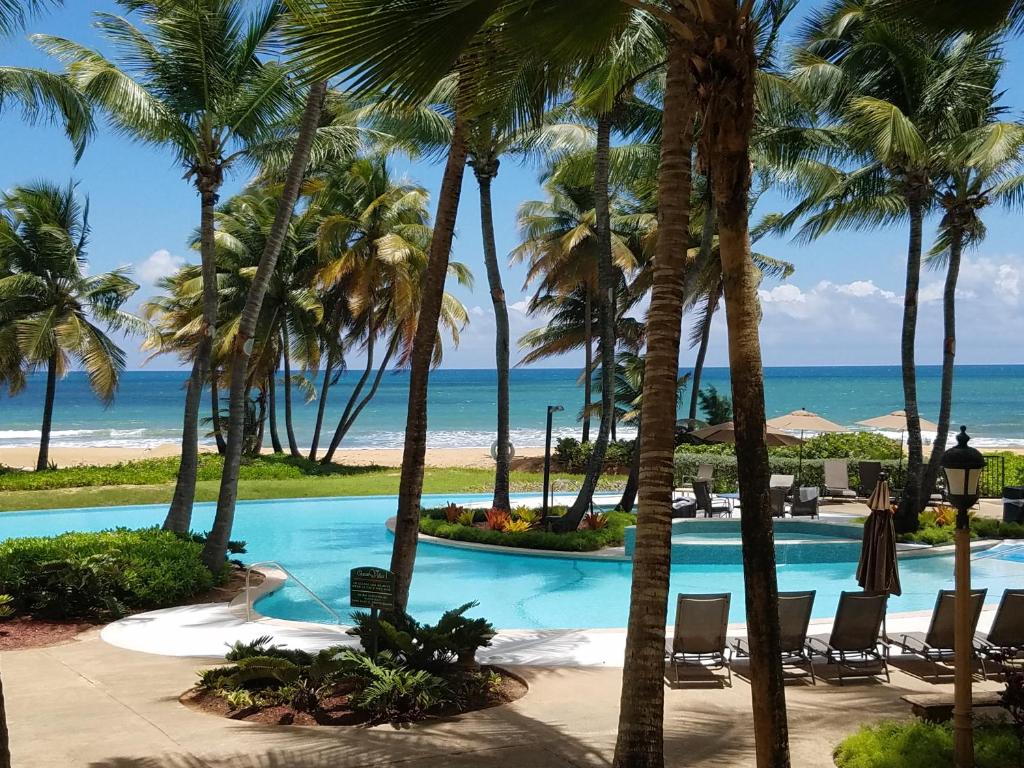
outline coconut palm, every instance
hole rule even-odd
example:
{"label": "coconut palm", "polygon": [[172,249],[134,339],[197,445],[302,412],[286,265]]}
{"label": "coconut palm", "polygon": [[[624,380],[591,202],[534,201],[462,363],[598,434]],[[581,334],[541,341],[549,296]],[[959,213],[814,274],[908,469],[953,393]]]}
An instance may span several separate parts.
{"label": "coconut palm", "polygon": [[953,388],[956,341],[956,290],[962,255],[965,248],[976,247],[984,238],[986,232],[981,213],[989,206],[995,204],[1019,211],[1024,203],[1024,126],[1018,122],[988,122],[968,132],[955,143],[950,158],[951,171],[937,187],[937,202],[942,214],[937,241],[927,259],[928,266],[946,269],[943,294],[944,342],[937,431],[923,481],[922,497],[929,498],[938,476],[949,430]]}
{"label": "coconut palm", "polygon": [[[904,398],[908,424],[908,468],[897,528],[902,531],[915,530],[922,505],[923,453],[917,395],[915,348],[924,218],[935,205],[937,185],[950,170],[950,149],[963,133],[980,124],[987,113],[999,67],[994,56],[997,40],[991,37],[936,38],[879,18],[869,3],[858,0],[838,0],[813,17],[796,60],[795,78],[821,106],[826,124],[817,130],[824,140],[821,154],[795,165],[792,179],[802,198],[787,218],[787,224],[807,216],[798,236],[807,241],[840,227],[872,228],[907,221],[909,232],[901,348]],[[837,167],[823,160],[839,155],[845,162]]]}
{"label": "coconut palm", "polygon": [[47,374],[37,470],[46,470],[57,380],[65,375],[73,361],[87,373],[94,393],[107,404],[113,400],[125,362],[124,353],[107,333],[111,330],[142,331],[143,323],[120,309],[138,288],[123,269],[92,276],[86,274],[86,250],[88,243],[88,203],[79,201],[73,183],[62,188],[42,181],[31,186],[19,187],[3,196],[0,223],[0,274],[7,273],[0,281],[0,324],[10,329],[19,359],[30,370],[45,369]]}
{"label": "coconut palm", "polygon": [[164,0],[157,2],[122,0],[122,5],[140,18],[142,26],[114,14],[96,14],[95,25],[116,52],[115,60],[64,38],[35,35],[37,44],[66,63],[69,79],[96,107],[106,113],[114,130],[132,139],[165,148],[175,156],[200,196],[201,255],[204,287],[203,326],[188,385],[183,419],[181,457],[176,489],[164,526],[171,530],[188,531],[194,497],[198,455],[198,417],[201,394],[210,370],[210,352],[217,321],[216,260],[214,237],[214,211],[225,175],[249,159],[258,144],[280,137],[275,131],[294,108],[295,96],[286,67],[267,56],[278,35],[285,8],[279,3],[266,3],[254,8],[241,0]]}

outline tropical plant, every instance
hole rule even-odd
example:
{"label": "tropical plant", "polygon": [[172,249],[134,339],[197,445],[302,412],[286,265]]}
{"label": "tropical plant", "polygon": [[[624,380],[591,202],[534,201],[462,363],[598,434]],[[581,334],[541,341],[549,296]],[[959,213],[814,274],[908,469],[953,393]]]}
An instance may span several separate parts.
{"label": "tropical plant", "polygon": [[225,176],[238,165],[251,160],[258,146],[279,143],[282,122],[292,113],[296,99],[287,68],[267,55],[277,39],[285,9],[281,3],[268,3],[254,9],[242,0],[171,0],[157,2],[119,1],[142,21],[141,27],[115,14],[97,13],[95,25],[117,53],[115,59],[64,38],[42,35],[32,37],[39,46],[66,63],[68,77],[90,102],[107,115],[114,130],[135,140],[167,149],[175,156],[199,194],[203,299],[203,317],[193,357],[183,416],[180,472],[164,526],[182,533],[189,529],[197,469],[199,404],[211,367],[211,350],[217,322],[217,292],[214,211]]}
{"label": "tropical plant", "polygon": [[[19,361],[21,370],[46,369],[46,382],[37,470],[47,470],[56,385],[69,369],[73,361],[87,373],[92,390],[107,405],[113,400],[125,362],[125,355],[108,333],[117,329],[134,333],[145,332],[145,323],[121,309],[138,288],[123,269],[88,276],[86,253],[89,235],[88,202],[79,200],[74,183],[62,188],[42,181],[31,186],[19,187],[4,195],[0,204],[0,360]],[[19,390],[25,378],[12,370],[6,377],[13,392]]]}
{"label": "tropical plant", "polygon": [[485,511],[486,526],[489,530],[504,531],[511,519],[510,512],[501,509],[493,508]]}
{"label": "tropical plant", "polygon": [[731,421],[733,417],[732,401],[726,396],[718,392],[716,387],[709,385],[706,389],[699,391],[698,396],[701,409],[707,421],[711,424],[720,424]]}

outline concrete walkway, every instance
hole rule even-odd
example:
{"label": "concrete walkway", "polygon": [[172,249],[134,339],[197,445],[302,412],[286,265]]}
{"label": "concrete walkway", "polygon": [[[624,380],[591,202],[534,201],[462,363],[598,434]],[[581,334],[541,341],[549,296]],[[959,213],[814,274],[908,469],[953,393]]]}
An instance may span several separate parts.
{"label": "concrete walkway", "polygon": [[[269,727],[228,720],[192,711],[179,703],[177,697],[194,683],[196,670],[211,664],[209,660],[157,656],[114,648],[91,632],[66,645],[4,653],[1,664],[16,768],[337,768],[373,766],[451,766],[455,768],[563,768],[608,765],[614,748],[621,669],[516,667],[531,689],[519,702],[489,710],[405,728],[336,728]],[[898,698],[907,691],[952,691],[949,683],[937,685],[915,676],[926,669],[901,662],[890,684],[854,681],[843,687],[825,680],[814,686],[796,681],[787,687],[794,767],[828,768],[834,744],[862,723],[909,714]],[[704,684],[666,690],[666,754],[670,766],[754,766],[748,685],[742,678],[744,667],[738,665],[733,689]],[[978,687],[999,689],[993,682]]]}

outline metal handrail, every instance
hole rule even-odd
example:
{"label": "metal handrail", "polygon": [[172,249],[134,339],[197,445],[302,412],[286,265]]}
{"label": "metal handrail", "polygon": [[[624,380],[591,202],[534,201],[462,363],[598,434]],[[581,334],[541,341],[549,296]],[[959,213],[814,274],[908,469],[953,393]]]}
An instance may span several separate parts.
{"label": "metal handrail", "polygon": [[251,596],[250,579],[252,571],[261,566],[273,566],[282,571],[297,584],[324,609],[334,618],[337,624],[343,623],[340,615],[287,568],[277,561],[262,561],[247,566],[245,583],[246,605],[246,621],[252,621],[252,614],[253,602]]}

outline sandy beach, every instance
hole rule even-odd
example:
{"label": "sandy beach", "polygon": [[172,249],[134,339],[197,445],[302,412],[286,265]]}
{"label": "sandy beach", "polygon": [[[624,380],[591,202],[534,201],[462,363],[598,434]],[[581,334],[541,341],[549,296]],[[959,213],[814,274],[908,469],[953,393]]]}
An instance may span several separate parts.
{"label": "sandy beach", "polygon": [[[55,446],[50,448],[50,460],[60,467],[90,465],[104,465],[177,455],[179,446],[171,442],[150,448],[94,447],[67,447]],[[428,448],[426,456],[426,465],[436,467],[492,468],[494,464],[487,448]],[[401,465],[402,449],[353,449],[337,451],[335,461],[340,464],[355,466],[374,465],[396,467]],[[33,469],[39,449],[32,447],[2,447],[0,451],[0,465],[17,468]],[[516,459],[536,460],[543,457],[543,448],[521,448],[516,451]],[[536,461],[515,461],[513,468],[532,469],[526,464],[536,464]]]}

